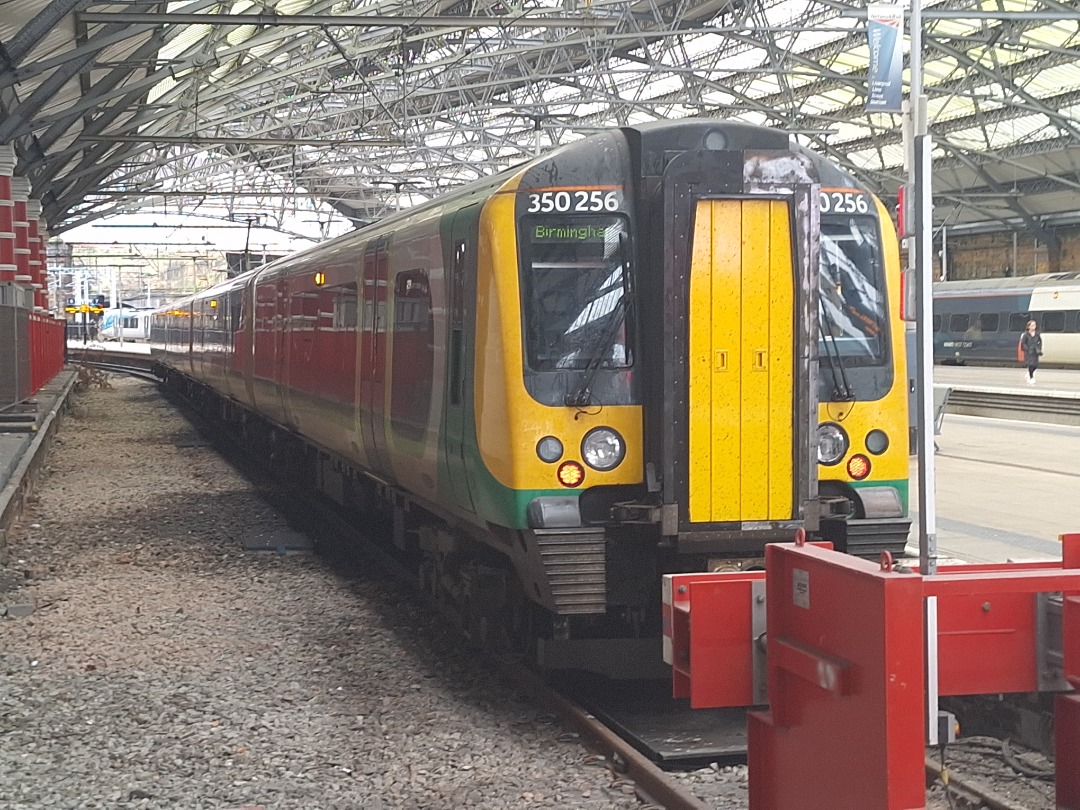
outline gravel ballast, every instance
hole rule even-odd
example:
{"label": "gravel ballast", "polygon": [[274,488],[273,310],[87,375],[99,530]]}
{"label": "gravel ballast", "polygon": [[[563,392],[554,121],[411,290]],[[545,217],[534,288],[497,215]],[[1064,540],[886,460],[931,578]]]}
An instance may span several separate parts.
{"label": "gravel ballast", "polygon": [[[591,810],[644,807],[631,785],[508,681],[463,649],[462,641],[413,594],[374,570],[340,572],[316,555],[244,552],[244,538],[289,536],[291,530],[256,488],[195,434],[188,422],[147,383],[115,377],[112,388],[81,393],[55,441],[43,475],[20,523],[9,532],[10,564],[0,571],[0,604],[10,611],[0,622],[0,810],[63,810],[78,808],[228,808],[232,810],[346,810],[561,807]],[[1052,786],[1002,770],[1000,757],[956,751],[957,774],[971,774],[1027,808],[1052,806]],[[745,810],[748,803],[746,766],[714,766],[672,776],[714,809]],[[938,784],[929,791],[929,808],[949,808]]]}
{"label": "gravel ballast", "polygon": [[241,536],[252,531],[269,535],[286,530],[284,522],[249,483],[207,446],[191,441],[189,424],[146,383],[114,378],[114,389],[81,394],[54,447],[26,514],[10,534],[11,570],[23,584],[6,599],[29,599],[35,607],[31,616],[0,619],[0,805],[4,810],[79,808],[499,808],[522,807],[641,808],[632,789],[518,691],[461,651],[460,642],[409,594],[373,573],[345,578],[314,556],[242,552]]}

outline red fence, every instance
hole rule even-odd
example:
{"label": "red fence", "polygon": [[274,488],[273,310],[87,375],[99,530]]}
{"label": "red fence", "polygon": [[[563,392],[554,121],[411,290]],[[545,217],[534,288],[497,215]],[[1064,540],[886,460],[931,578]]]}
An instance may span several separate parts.
{"label": "red fence", "polygon": [[29,316],[30,384],[31,395],[37,392],[61,370],[64,364],[65,342],[65,321],[40,312],[31,312]]}

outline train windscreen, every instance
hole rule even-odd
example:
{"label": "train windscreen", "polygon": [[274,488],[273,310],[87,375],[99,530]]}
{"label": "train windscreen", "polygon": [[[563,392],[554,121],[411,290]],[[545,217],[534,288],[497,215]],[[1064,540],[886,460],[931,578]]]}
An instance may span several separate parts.
{"label": "train windscreen", "polygon": [[626,221],[620,216],[564,216],[557,218],[527,218],[522,225],[523,248],[522,287],[526,362],[533,371],[583,370],[598,366],[604,368],[624,368],[633,364],[627,336],[627,303]]}
{"label": "train windscreen", "polygon": [[820,300],[821,340],[819,355],[825,363],[838,356],[843,366],[879,365],[884,363],[887,355],[887,300],[876,219],[868,216],[838,216],[834,214],[821,216],[820,263]]}

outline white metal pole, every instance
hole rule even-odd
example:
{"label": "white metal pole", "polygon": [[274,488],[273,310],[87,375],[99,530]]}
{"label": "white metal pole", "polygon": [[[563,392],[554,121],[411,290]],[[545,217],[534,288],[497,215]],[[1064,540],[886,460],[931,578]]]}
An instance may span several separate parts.
{"label": "white metal pole", "polygon": [[916,326],[918,353],[917,380],[920,394],[918,472],[919,530],[920,570],[925,575],[935,574],[937,565],[936,512],[935,495],[936,481],[934,436],[935,416],[933,410],[932,257],[931,202],[931,136],[924,134],[915,138],[915,230],[914,243],[916,286]]}
{"label": "white metal pole", "polygon": [[[913,252],[916,289],[917,385],[919,393],[918,434],[918,491],[920,571],[925,576],[936,574],[937,567],[936,508],[936,474],[934,454],[933,369],[932,231],[931,162],[932,140],[928,132],[926,101],[923,93],[921,0],[912,0],[910,20],[910,105],[913,156],[910,163],[915,220],[913,251],[909,243],[909,261]],[[927,742],[931,745],[938,745],[938,641],[936,600],[928,599],[924,604]]]}
{"label": "white metal pole", "polygon": [[915,220],[914,249],[914,267],[916,278],[916,321],[918,352],[918,388],[921,398],[918,452],[920,537],[920,568],[923,574],[935,574],[937,553],[934,493],[935,489],[933,389],[932,296],[932,268],[931,139],[928,134],[925,99],[923,95],[921,40],[921,0],[912,0],[911,15],[911,99],[913,158],[911,162]]}

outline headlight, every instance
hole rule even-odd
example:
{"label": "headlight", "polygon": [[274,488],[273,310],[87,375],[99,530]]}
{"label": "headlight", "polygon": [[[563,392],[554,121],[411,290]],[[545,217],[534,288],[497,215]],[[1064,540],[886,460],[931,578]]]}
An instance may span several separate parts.
{"label": "headlight", "polygon": [[620,464],[625,454],[625,447],[622,437],[613,429],[605,427],[592,429],[584,438],[581,447],[582,455],[586,463],[591,467],[597,470],[611,470]]}
{"label": "headlight", "polygon": [[846,432],[838,425],[834,423],[824,423],[819,425],[817,429],[818,447],[818,462],[824,465],[835,465],[843,458],[849,448],[849,441]]}
{"label": "headlight", "polygon": [[538,456],[542,461],[549,463],[553,463],[563,456],[563,446],[560,440],[553,436],[546,436],[539,441],[536,448]]}

